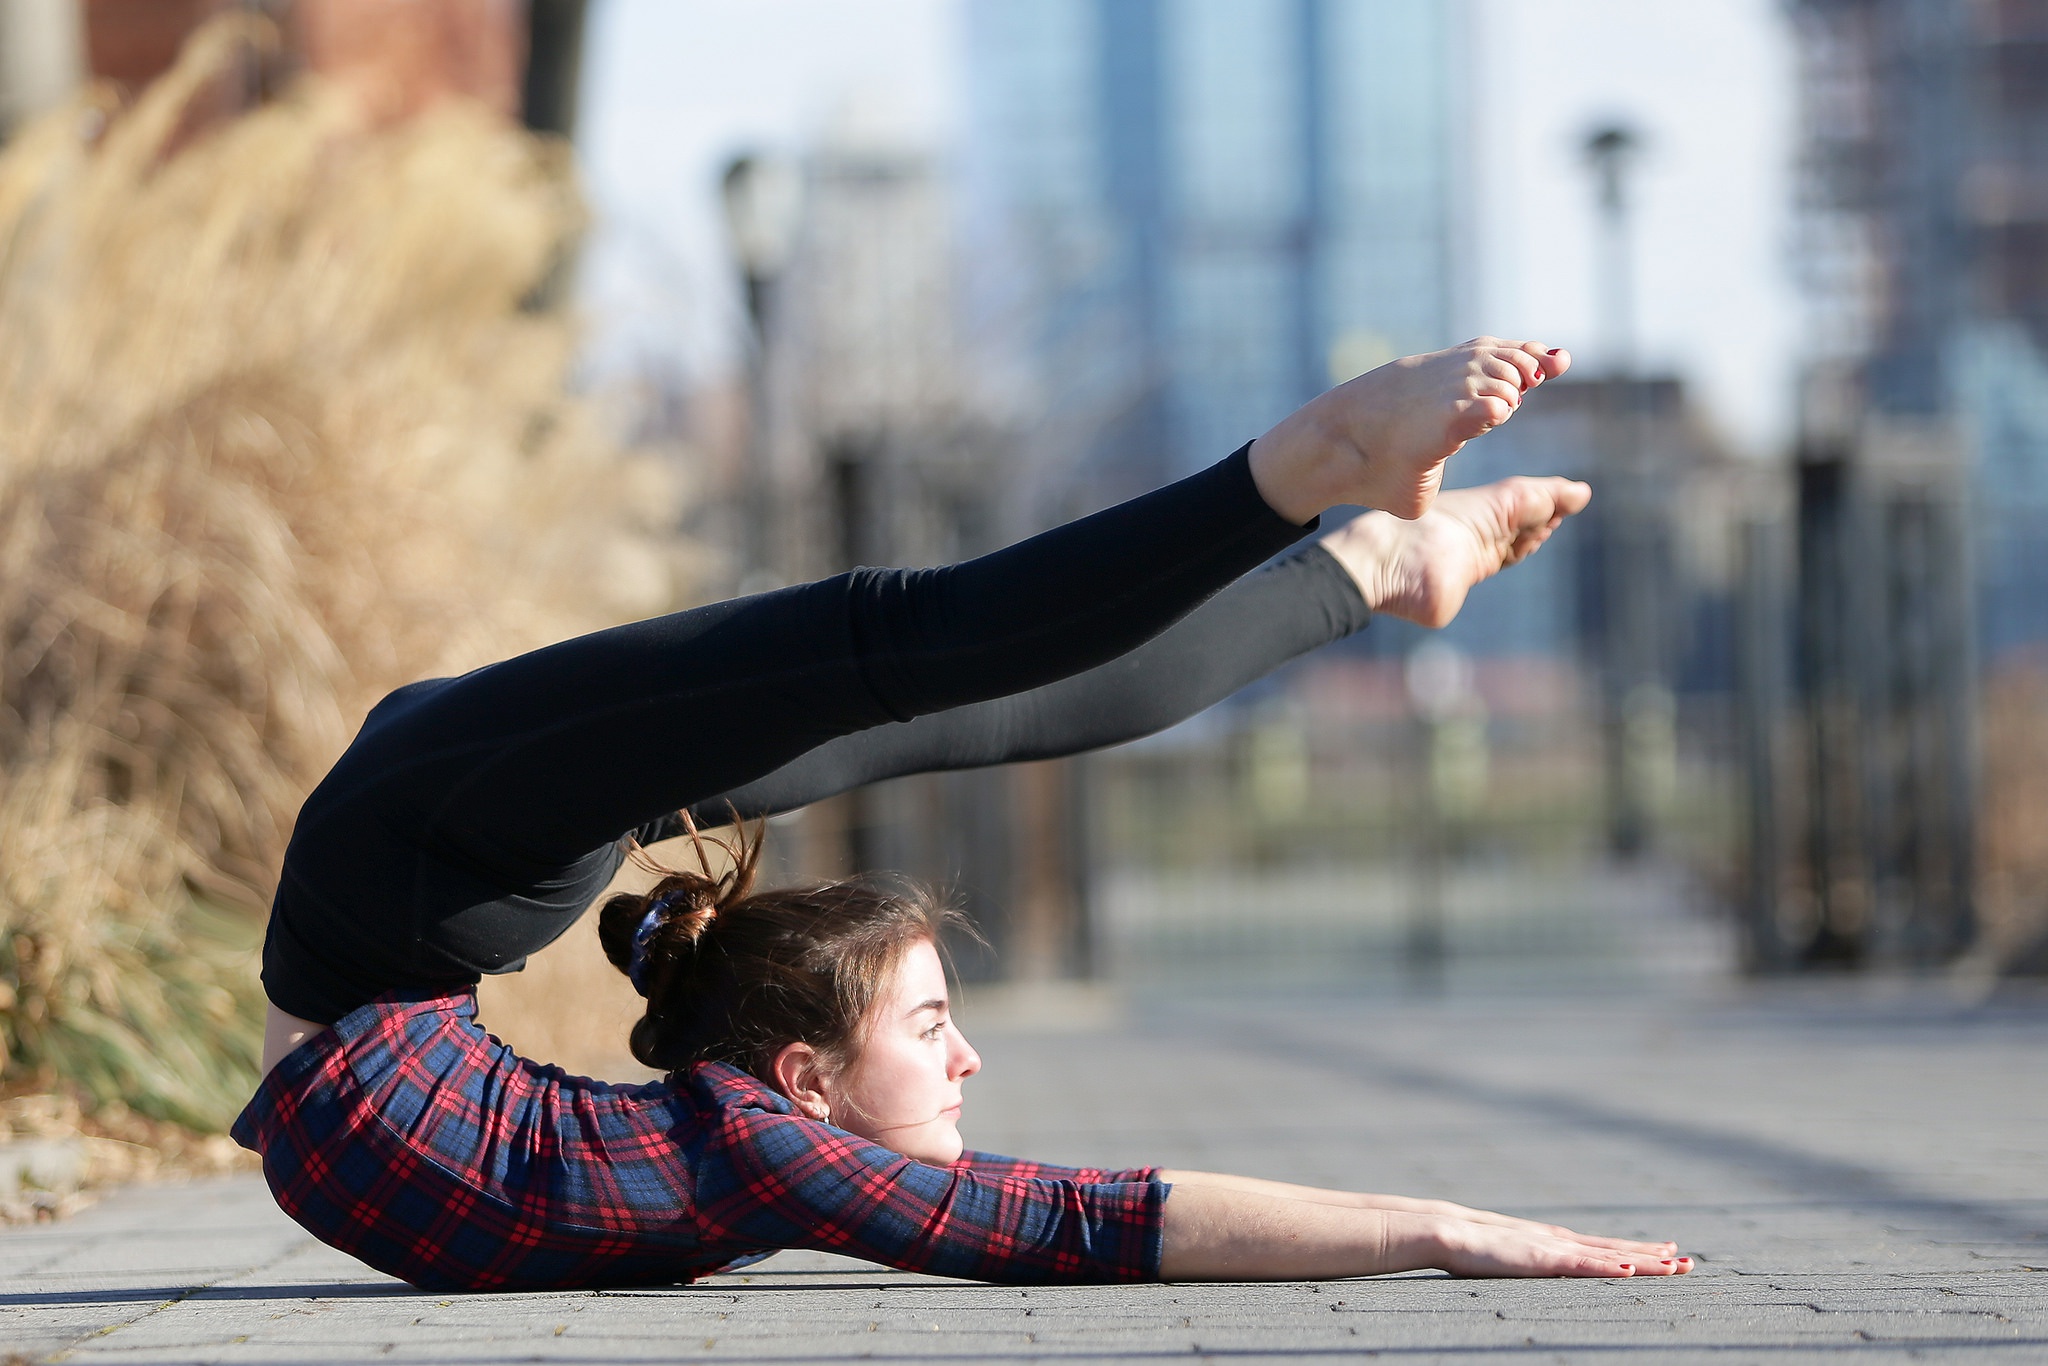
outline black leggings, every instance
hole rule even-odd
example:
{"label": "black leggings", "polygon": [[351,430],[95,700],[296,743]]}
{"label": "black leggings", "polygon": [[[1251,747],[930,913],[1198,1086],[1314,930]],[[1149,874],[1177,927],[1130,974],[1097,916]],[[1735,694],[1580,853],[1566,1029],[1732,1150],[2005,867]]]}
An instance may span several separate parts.
{"label": "black leggings", "polygon": [[1174,485],[976,560],[932,570],[866,570],[581,637],[454,678],[406,686],[377,705],[354,743],[306,802],[286,856],[264,951],[264,986],[281,1010],[324,1024],[396,987],[462,986],[482,973],[512,970],[571,925],[619,867],[627,834],[648,842],[676,832],[680,809],[717,824],[730,802],[747,816],[783,811],[879,778],[1074,753],[1151,732],[1199,710],[1288,659],[1362,626],[1366,611],[1343,569],[1316,547],[1242,578],[1305,533],[1260,499],[1243,452]]}

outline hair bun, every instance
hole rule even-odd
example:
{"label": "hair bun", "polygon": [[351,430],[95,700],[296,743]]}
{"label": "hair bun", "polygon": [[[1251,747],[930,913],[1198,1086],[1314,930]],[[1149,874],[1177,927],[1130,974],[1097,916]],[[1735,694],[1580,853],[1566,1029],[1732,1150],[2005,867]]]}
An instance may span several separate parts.
{"label": "hair bun", "polygon": [[625,972],[640,995],[649,996],[648,984],[658,939],[670,954],[696,942],[709,927],[719,910],[719,885],[685,873],[672,878],[647,895],[646,906],[633,933]]}
{"label": "hair bun", "polygon": [[[599,915],[599,933],[607,958],[625,974],[643,997],[653,997],[659,984],[711,928],[723,908],[745,898],[750,893],[760,851],[760,836],[748,840],[743,827],[735,840],[702,836],[687,811],[680,814],[698,861],[698,870],[686,871],[665,867],[634,843],[627,848],[628,859],[660,877],[647,893],[622,893],[607,900]],[[712,850],[722,851],[730,861],[730,866],[714,873]]]}
{"label": "hair bun", "polygon": [[720,908],[719,887],[695,876],[684,875],[673,880],[678,885],[659,887],[650,894],[647,914],[693,941],[707,929]]}

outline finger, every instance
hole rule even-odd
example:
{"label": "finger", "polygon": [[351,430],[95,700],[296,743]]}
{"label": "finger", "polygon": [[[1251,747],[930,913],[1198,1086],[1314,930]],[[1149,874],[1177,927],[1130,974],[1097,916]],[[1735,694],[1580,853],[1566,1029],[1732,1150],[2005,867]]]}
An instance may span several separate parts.
{"label": "finger", "polygon": [[1495,1215],[1494,1219],[1530,1232],[1535,1232],[1560,1241],[1605,1252],[1619,1252],[1636,1258],[1665,1259],[1677,1256],[1677,1243],[1670,1241],[1643,1241],[1582,1234],[1563,1226],[1545,1224]]}
{"label": "finger", "polygon": [[1571,1235],[1569,1230],[1542,1222],[1495,1214],[1493,1218],[1506,1226],[1522,1231],[1553,1237],[1569,1238]]}
{"label": "finger", "polygon": [[1660,1250],[1652,1256],[1604,1246],[1597,1242],[1567,1232],[1560,1236],[1553,1236],[1542,1239],[1552,1253],[1570,1261],[1586,1261],[1609,1267],[1635,1267],[1646,1261],[1657,1261],[1671,1254]]}
{"label": "finger", "polygon": [[1534,1235],[1495,1228],[1478,1233],[1479,1225],[1473,1224],[1475,1235],[1468,1249],[1471,1255],[1456,1257],[1447,1268],[1464,1275],[1521,1276],[1620,1277],[1630,1276],[1645,1259],[1637,1255],[1590,1247],[1576,1240],[1543,1234]]}
{"label": "finger", "polygon": [[1660,1257],[1668,1257],[1676,1252],[1677,1244],[1670,1240],[1646,1240],[1626,1239],[1603,1235],[1590,1235],[1560,1226],[1551,1226],[1549,1230],[1554,1236],[1599,1247],[1645,1252]]}
{"label": "finger", "polygon": [[1637,1274],[1637,1264],[1632,1261],[1619,1261],[1606,1257],[1591,1255],[1582,1255],[1568,1260],[1566,1269],[1556,1274],[1579,1277],[1627,1278]]}
{"label": "finger", "polygon": [[1562,1227],[1495,1212],[1452,1205],[1445,1201],[1445,1207],[1438,1212],[1479,1224],[1546,1236],[1568,1238],[1572,1237],[1571,1231]]}
{"label": "finger", "polygon": [[1641,1260],[1635,1263],[1635,1275],[1666,1276],[1686,1274],[1692,1269],[1692,1258],[1682,1256],[1665,1258]]}
{"label": "finger", "polygon": [[1573,1240],[1595,1247],[1659,1258],[1668,1258],[1676,1255],[1677,1245],[1672,1242],[1648,1242],[1577,1234],[1567,1234]]}
{"label": "finger", "polygon": [[1621,1249],[1589,1246],[1584,1242],[1574,1243],[1580,1255],[1599,1261],[1615,1261],[1624,1262],[1633,1267],[1633,1275],[1670,1275],[1683,1274],[1692,1268],[1692,1259],[1679,1255],[1674,1248],[1659,1249],[1646,1252]]}

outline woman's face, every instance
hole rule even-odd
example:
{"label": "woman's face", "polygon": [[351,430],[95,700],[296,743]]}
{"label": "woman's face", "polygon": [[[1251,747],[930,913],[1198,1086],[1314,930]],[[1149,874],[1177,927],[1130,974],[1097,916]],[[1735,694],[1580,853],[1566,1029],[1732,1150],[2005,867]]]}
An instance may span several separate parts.
{"label": "woman's face", "polygon": [[935,947],[928,941],[912,945],[898,961],[891,984],[883,991],[865,1039],[849,1066],[822,1086],[834,1125],[917,1160],[936,1165],[952,1164],[964,1149],[957,1125],[962,1111],[962,1083],[979,1069],[981,1060],[952,1021],[945,971]]}

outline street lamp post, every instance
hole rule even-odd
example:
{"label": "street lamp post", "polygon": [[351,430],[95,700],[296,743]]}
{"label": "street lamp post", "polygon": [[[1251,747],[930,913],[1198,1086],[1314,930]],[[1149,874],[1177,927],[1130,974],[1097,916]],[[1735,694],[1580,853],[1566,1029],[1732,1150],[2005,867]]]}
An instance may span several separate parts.
{"label": "street lamp post", "polygon": [[1601,230],[1601,256],[1598,286],[1601,292],[1599,320],[1611,375],[1624,380],[1634,371],[1634,275],[1629,230],[1628,175],[1642,146],[1640,136],[1626,124],[1600,126],[1587,136],[1583,146],[1584,156],[1594,175]]}
{"label": "street lamp post", "polygon": [[1418,846],[1417,882],[1409,903],[1405,955],[1410,989],[1418,994],[1436,994],[1444,988],[1450,958],[1449,921],[1450,877],[1455,859],[1463,853],[1468,825],[1484,803],[1488,777],[1487,708],[1475,687],[1471,660],[1454,646],[1432,638],[1419,646],[1405,659],[1404,680],[1411,712],[1419,724],[1421,781],[1417,785],[1422,828]]}
{"label": "street lamp post", "polygon": [[796,168],[778,158],[752,153],[735,156],[722,176],[722,202],[734,261],[739,268],[748,323],[747,372],[748,418],[745,463],[741,479],[743,510],[742,589],[755,589],[780,581],[778,508],[769,437],[768,363],[774,322],[776,289],[795,247],[802,206],[802,187]]}
{"label": "street lamp post", "polygon": [[1615,853],[1630,858],[1646,852],[1654,842],[1658,815],[1669,794],[1675,762],[1674,704],[1666,669],[1663,501],[1647,464],[1644,386],[1636,372],[1635,297],[1628,176],[1642,148],[1640,135],[1617,122],[1593,130],[1582,147],[1593,174],[1600,225],[1598,281],[1600,322],[1607,363],[1600,417],[1602,605],[1601,671],[1609,798],[1609,842]]}

